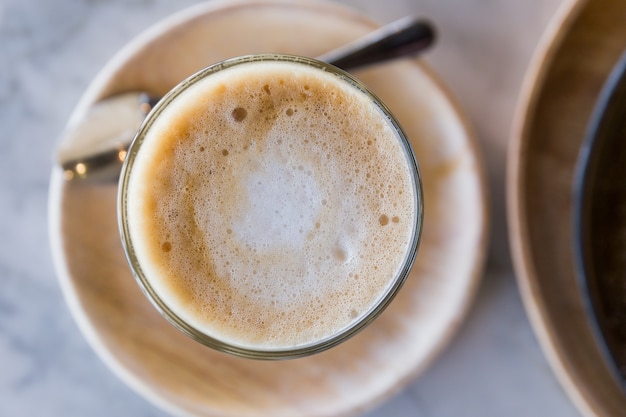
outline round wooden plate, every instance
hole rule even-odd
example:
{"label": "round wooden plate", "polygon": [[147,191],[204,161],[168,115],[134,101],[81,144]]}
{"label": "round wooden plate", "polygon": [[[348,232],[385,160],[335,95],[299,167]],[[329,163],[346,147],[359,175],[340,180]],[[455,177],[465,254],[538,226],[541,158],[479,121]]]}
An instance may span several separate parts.
{"label": "round wooden plate", "polygon": [[586,295],[578,284],[574,251],[574,228],[573,209],[575,168],[579,153],[594,106],[606,79],[626,47],[626,3],[622,0],[600,0],[580,1],[568,0],[549,28],[528,72],[517,113],[511,139],[508,179],[508,208],[511,244],[519,283],[527,310],[540,341],[564,387],[580,410],[587,416],[623,416],[626,412],[626,397],[603,356],[602,349],[594,338],[593,324],[585,303]]}
{"label": "round wooden plate", "polygon": [[[370,327],[337,348],[311,357],[279,362],[248,361],[212,351],[180,334],[157,313],[140,291],[127,267],[118,233],[116,215],[116,184],[65,183],[59,168],[52,171],[50,198],[50,222],[52,247],[59,280],[69,306],[87,340],[108,365],[126,383],[159,406],[177,415],[220,416],[334,416],[360,412],[385,398],[416,376],[442,350],[460,324],[474,295],[482,271],[487,237],[486,196],[484,174],[477,148],[461,114],[435,77],[423,64],[413,60],[404,60],[354,73],[382,97],[403,124],[415,148],[423,175],[426,211],[422,243],[415,266],[405,286],[389,308]],[[314,56],[361,36],[377,26],[355,11],[332,3],[280,1],[209,2],[168,18],[128,45],[104,69],[88,89],[72,116],[79,119],[89,105],[100,98],[129,90],[142,90],[161,95],[182,79],[206,65],[228,57],[250,53],[279,52]]]}

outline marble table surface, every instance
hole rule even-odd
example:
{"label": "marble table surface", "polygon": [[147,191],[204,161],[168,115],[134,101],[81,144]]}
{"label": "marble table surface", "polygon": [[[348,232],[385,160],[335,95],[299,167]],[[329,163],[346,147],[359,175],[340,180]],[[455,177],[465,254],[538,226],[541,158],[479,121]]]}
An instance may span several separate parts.
{"label": "marble table surface", "polygon": [[[56,141],[78,99],[95,74],[129,40],[156,21],[191,4],[194,0],[1,0],[0,5],[0,416],[162,416],[162,412],[119,381],[88,346],[66,307],[54,273],[47,230],[48,182]],[[367,417],[398,416],[481,416],[579,416],[548,365],[526,316],[516,283],[509,252],[504,199],[506,150],[512,116],[524,72],[541,34],[562,0],[367,0],[341,0],[367,13],[382,23],[410,13],[429,17],[439,28],[440,38],[436,49],[426,58],[455,94],[473,124],[485,156],[491,190],[492,230],[487,266],[477,298],[464,323],[443,354],[425,372],[389,400],[363,415]]]}

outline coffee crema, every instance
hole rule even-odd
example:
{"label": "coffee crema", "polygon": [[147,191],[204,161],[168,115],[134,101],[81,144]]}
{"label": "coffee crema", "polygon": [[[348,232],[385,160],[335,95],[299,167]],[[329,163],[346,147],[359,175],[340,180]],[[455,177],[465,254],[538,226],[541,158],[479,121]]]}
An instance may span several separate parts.
{"label": "coffee crema", "polygon": [[134,255],[152,290],[173,313],[198,331],[223,342],[248,349],[272,350],[310,345],[340,333],[368,313],[391,287],[411,250],[416,225],[416,192],[406,151],[393,124],[369,96],[337,75],[296,62],[258,61],[223,69],[189,85],[166,105],[147,128],[134,159],[127,183],[125,216]]}

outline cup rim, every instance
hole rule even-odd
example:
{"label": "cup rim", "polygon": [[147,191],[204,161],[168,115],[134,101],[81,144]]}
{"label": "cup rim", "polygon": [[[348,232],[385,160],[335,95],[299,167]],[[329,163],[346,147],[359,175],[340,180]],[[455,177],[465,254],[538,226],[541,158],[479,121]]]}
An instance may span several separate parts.
{"label": "cup rim", "polygon": [[[347,340],[365,328],[379,316],[393,300],[408,278],[416,258],[423,230],[424,209],[422,180],[418,163],[411,144],[405,132],[391,111],[376,94],[354,76],[332,65],[313,58],[289,54],[264,53],[246,55],[227,59],[213,64],[198,71],[181,82],[167,93],[151,110],[139,128],[129,148],[121,170],[118,191],[118,225],[124,253],[131,271],[141,290],[160,314],[180,331],[195,341],[221,352],[249,359],[277,360],[304,357],[327,350]],[[134,161],[146,134],[154,122],[172,101],[195,83],[213,74],[229,68],[253,62],[286,62],[304,65],[330,73],[367,96],[378,108],[397,133],[397,137],[404,149],[413,187],[414,203],[415,209],[410,243],[399,271],[386,290],[372,306],[356,320],[338,332],[319,340],[302,345],[279,347],[253,347],[238,345],[217,338],[197,329],[179,316],[157,293],[146,276],[135,253],[127,221],[127,189]]]}

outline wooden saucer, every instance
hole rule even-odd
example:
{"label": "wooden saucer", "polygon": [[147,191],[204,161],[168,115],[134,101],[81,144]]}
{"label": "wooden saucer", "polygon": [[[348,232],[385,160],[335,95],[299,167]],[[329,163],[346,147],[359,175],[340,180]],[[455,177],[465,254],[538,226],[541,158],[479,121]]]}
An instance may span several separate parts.
{"label": "wooden saucer", "polygon": [[[358,413],[395,393],[427,366],[446,345],[464,317],[481,276],[485,254],[487,229],[484,173],[474,140],[461,114],[446,91],[422,63],[406,60],[354,73],[376,91],[397,115],[411,138],[420,164],[424,182],[426,213],[423,239],[414,270],[397,298],[375,323],[347,342],[327,352],[302,359],[277,362],[246,360],[217,353],[185,337],[167,323],[143,296],[127,267],[117,229],[115,184],[65,183],[59,168],[52,171],[50,198],[50,222],[52,247],[59,280],[70,309],[89,343],[112,370],[128,385],[160,407],[176,415],[221,416],[333,416]],[[97,99],[128,90],[143,90],[160,95],[198,69],[224,58],[250,53],[279,52],[315,56],[371,31],[377,25],[356,12],[333,3],[280,1],[251,1],[243,2],[209,2],[166,19],[127,46],[108,64],[88,89],[72,116],[79,119],[87,107]]]}
{"label": "wooden saucer", "polygon": [[508,189],[508,209],[511,244],[519,283],[526,308],[538,337],[560,381],[578,408],[587,416],[626,416],[626,396],[605,359],[601,348],[594,336],[593,322],[585,303],[587,295],[579,284],[576,273],[573,205],[574,197],[575,167],[592,112],[606,78],[626,47],[626,2],[619,0],[570,1],[565,2],[549,28],[536,54],[525,81],[513,131],[509,156]]}

